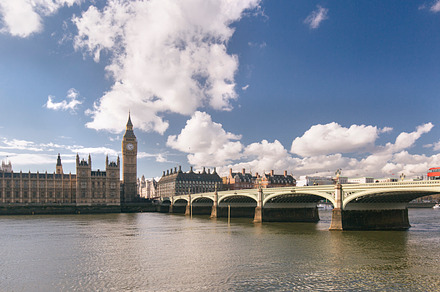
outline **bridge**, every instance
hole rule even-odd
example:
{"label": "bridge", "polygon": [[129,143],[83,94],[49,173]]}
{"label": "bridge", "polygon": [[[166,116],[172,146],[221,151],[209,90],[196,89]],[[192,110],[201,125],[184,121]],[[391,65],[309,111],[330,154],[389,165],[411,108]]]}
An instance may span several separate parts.
{"label": "bridge", "polygon": [[324,200],[333,205],[331,225],[329,230],[407,230],[410,226],[408,216],[408,203],[414,199],[429,195],[440,194],[440,181],[431,180],[429,181],[410,181],[362,184],[344,184],[296,187],[288,187],[257,189],[234,190],[173,196],[169,198],[164,198],[161,203],[171,213],[180,213],[200,215],[211,215],[211,218],[228,217],[249,217],[254,218],[254,222],[319,222],[318,203]]}

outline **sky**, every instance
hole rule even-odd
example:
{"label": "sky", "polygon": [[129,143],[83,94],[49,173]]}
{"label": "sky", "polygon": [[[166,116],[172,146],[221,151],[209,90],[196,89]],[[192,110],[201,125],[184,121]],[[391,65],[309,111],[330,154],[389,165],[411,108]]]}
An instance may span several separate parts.
{"label": "sky", "polygon": [[403,173],[407,179],[424,176],[430,167],[440,167],[440,1],[362,0],[356,1],[270,0],[152,0],[148,1],[98,0],[0,0],[0,160],[10,161],[14,171],[54,172],[58,153],[60,153],[65,173],[76,173],[75,156],[92,157],[92,170],[105,169],[105,155],[113,162],[121,155],[121,141],[130,112],[138,142],[138,176],[161,177],[162,171],[182,165],[182,170],[214,168],[223,176],[231,168],[235,171],[282,173],[285,169],[296,178],[303,175],[331,176],[340,168],[344,177],[399,177]]}

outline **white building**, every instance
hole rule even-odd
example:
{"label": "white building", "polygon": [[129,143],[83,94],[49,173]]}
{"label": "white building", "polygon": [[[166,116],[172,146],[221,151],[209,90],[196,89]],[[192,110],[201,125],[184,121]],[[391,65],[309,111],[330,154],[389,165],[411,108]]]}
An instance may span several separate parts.
{"label": "white building", "polygon": [[374,183],[374,178],[372,177],[362,177],[358,178],[348,178],[348,181],[346,181],[350,184],[361,184],[370,183]]}
{"label": "white building", "polygon": [[157,183],[154,179],[150,180],[146,180],[144,176],[144,174],[140,180],[138,177],[138,193],[141,198],[143,198],[150,199],[155,197],[156,195]]}
{"label": "white building", "polygon": [[[296,186],[305,186],[324,185],[330,185],[335,184],[336,179],[331,177],[308,176],[307,176],[300,176],[298,180],[296,182]],[[345,177],[339,177],[339,181],[342,185],[343,184],[347,183],[347,178]]]}

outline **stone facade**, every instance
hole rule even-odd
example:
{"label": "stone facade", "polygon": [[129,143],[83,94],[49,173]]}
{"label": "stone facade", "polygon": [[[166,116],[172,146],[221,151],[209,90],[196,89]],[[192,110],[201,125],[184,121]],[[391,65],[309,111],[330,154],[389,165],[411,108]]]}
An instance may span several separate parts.
{"label": "stone facade", "polygon": [[121,202],[128,203],[136,201],[137,197],[137,140],[133,130],[133,125],[131,121],[130,114],[128,120],[126,127],[126,130],[122,140],[122,174],[123,182],[121,198]]}
{"label": "stone facade", "polygon": [[140,198],[151,199],[156,197],[157,182],[156,182],[154,178],[150,180],[145,179],[144,175],[139,179],[138,180],[138,194]]}
{"label": "stone facade", "polygon": [[243,168],[241,172],[232,172],[232,170],[230,167],[228,176],[223,178],[224,188],[224,189],[229,190],[251,189],[254,188],[254,184],[256,177],[252,176],[252,174],[250,173],[246,173],[245,169]]}
{"label": "stone facade", "polygon": [[212,173],[209,169],[207,173],[204,167],[202,172],[194,173],[192,167],[188,173],[182,172],[180,165],[179,168],[175,168],[170,170],[164,171],[162,176],[157,185],[157,196],[162,198],[194,193],[213,192],[216,188],[220,191],[223,187],[222,180],[217,173],[215,167]]}
{"label": "stone facade", "polygon": [[288,175],[286,170],[283,175],[279,175],[275,174],[273,170],[269,173],[264,173],[261,177],[257,172],[254,177],[251,173],[246,173],[245,168],[240,172],[232,172],[232,169],[229,169],[229,175],[223,178],[224,188],[227,190],[239,190],[243,189],[264,188],[285,187],[290,186],[296,186],[296,181],[292,175]]}
{"label": "stone facade", "polygon": [[120,181],[119,175],[120,169],[119,159],[115,162],[108,162],[108,156],[106,159],[106,171],[91,171],[91,159],[90,154],[87,163],[84,159],[80,161],[78,154],[76,160],[76,168],[77,174],[63,174],[60,155],[58,155],[57,164],[57,173],[38,173],[24,172],[14,173],[11,168],[0,169],[0,204],[13,205],[55,205],[75,205],[80,206],[109,205],[120,205],[119,187]]}

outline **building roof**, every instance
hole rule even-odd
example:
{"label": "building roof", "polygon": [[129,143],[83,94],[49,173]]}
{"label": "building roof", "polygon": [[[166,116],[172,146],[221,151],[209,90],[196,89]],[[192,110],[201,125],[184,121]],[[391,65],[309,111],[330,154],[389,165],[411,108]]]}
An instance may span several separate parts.
{"label": "building roof", "polygon": [[222,180],[218,174],[216,173],[215,168],[213,173],[205,173],[207,172],[197,173],[193,172],[192,169],[188,172],[186,173],[181,171],[180,167],[179,170],[174,172],[174,173],[165,174],[160,178],[159,183],[164,183],[174,181],[199,181],[222,182]]}

